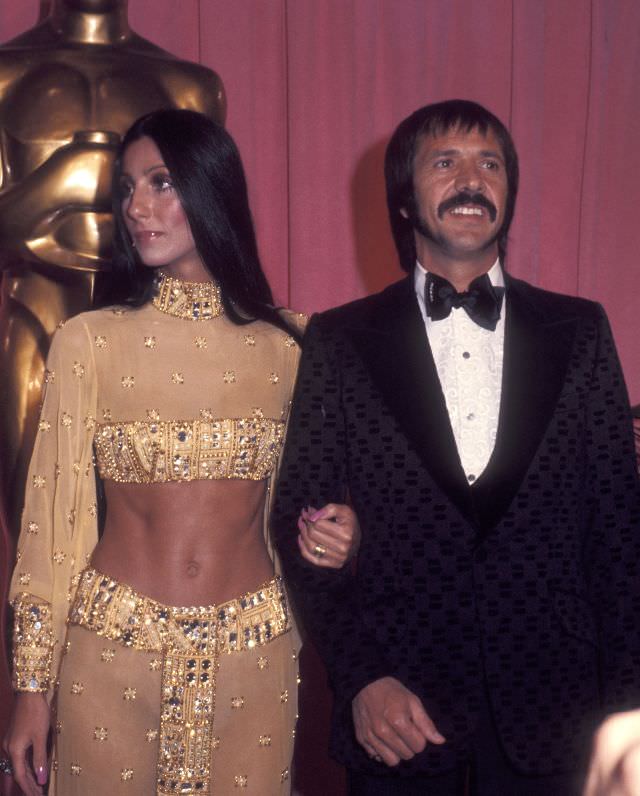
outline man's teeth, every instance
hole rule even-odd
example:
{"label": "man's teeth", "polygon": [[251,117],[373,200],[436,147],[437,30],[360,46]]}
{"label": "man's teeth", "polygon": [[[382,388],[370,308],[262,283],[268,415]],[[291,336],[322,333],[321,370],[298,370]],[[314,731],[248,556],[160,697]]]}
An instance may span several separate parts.
{"label": "man's teeth", "polygon": [[452,212],[453,214],[472,215],[476,215],[483,216],[483,210],[478,207],[474,207],[460,206],[453,209]]}

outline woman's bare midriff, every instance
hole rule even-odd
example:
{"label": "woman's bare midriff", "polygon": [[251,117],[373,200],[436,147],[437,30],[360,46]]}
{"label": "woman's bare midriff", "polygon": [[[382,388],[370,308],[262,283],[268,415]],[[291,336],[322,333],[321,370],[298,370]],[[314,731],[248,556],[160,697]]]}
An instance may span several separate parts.
{"label": "woman's bare midriff", "polygon": [[217,604],[254,590],[273,577],[273,567],[263,536],[263,521],[267,481],[220,480],[146,485],[105,482],[107,509],[104,533],[92,556],[92,566],[165,605],[181,606]]}

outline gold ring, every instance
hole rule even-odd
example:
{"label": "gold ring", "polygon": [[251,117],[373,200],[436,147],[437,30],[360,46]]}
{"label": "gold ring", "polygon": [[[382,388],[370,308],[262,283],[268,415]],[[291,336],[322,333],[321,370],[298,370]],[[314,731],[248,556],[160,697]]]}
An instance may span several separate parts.
{"label": "gold ring", "polygon": [[326,548],[324,545],[320,544],[316,544],[313,549],[313,552],[316,557],[321,558],[326,554]]}

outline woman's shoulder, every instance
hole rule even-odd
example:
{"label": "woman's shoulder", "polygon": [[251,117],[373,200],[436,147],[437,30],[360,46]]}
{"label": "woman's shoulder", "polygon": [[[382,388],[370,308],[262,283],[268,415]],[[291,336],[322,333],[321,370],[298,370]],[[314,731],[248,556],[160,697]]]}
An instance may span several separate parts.
{"label": "woman's shoulder", "polygon": [[301,334],[303,334],[309,321],[309,316],[303,313],[294,311],[287,308],[279,308],[278,312],[288,325]]}

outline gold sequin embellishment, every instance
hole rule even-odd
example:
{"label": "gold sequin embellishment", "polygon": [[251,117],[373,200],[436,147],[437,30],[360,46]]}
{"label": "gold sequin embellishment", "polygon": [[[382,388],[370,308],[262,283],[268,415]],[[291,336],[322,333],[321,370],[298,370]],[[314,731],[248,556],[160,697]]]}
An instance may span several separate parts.
{"label": "gold sequin embellishment", "polygon": [[158,483],[229,478],[260,480],[268,476],[274,467],[282,447],[284,432],[284,422],[258,417],[204,421],[199,420],[180,422],[150,422],[140,421],[99,425],[94,441],[99,471],[102,478],[124,483]]}

